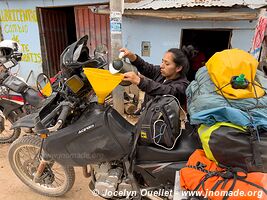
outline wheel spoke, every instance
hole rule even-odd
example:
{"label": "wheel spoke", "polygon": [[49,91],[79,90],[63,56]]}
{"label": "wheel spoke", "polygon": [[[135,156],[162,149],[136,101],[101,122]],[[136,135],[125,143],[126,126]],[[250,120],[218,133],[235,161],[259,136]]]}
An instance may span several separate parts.
{"label": "wheel spoke", "polygon": [[61,182],[62,183],[64,183],[64,180],[62,180],[57,177],[55,177],[55,180],[57,180]]}
{"label": "wheel spoke", "polygon": [[56,174],[61,175],[59,176],[64,176],[64,173],[61,173],[57,171],[59,170],[54,170],[53,168],[53,173]]}
{"label": "wheel spoke", "polygon": [[6,119],[4,119],[4,129],[0,134],[0,139],[5,140],[9,139],[10,138],[13,136],[15,130],[11,129],[13,130],[10,130],[11,125],[12,125],[10,121]]}
{"label": "wheel spoke", "polygon": [[[40,178],[41,179],[37,183],[33,181],[34,174],[35,174],[38,166],[39,160],[38,154],[40,150],[39,146],[41,142],[37,139],[31,138],[26,136],[24,140],[23,137],[18,139],[23,145],[16,147],[13,155],[14,165],[17,171],[16,174],[20,177],[23,182],[33,189],[45,194],[53,193],[54,194],[56,193],[61,194],[68,190],[67,188],[72,187],[73,181],[70,186],[68,183],[73,180],[70,176],[73,176],[73,169],[70,169],[72,173],[68,174],[68,167],[67,169],[59,164],[53,161],[45,167],[44,171]],[[32,143],[30,144],[26,142],[31,141],[36,143]]]}
{"label": "wheel spoke", "polygon": [[56,186],[56,187],[61,186],[55,179],[52,185],[54,185],[55,182]]}

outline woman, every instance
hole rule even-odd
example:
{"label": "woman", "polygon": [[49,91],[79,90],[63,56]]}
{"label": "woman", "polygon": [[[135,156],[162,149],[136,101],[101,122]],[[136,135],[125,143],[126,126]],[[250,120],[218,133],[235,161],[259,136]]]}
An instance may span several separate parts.
{"label": "woman", "polygon": [[167,51],[162,59],[160,66],[150,64],[146,62],[141,58],[127,49],[123,48],[120,52],[124,52],[124,57],[126,57],[130,60],[132,64],[136,66],[141,75],[137,75],[136,73],[132,72],[128,72],[124,74],[124,80],[129,81],[133,84],[137,85],[140,89],[146,93],[143,105],[143,108],[147,102],[154,97],[158,95],[162,95],[169,94],[173,95],[178,98],[181,104],[184,105],[186,102],[186,96],[185,91],[190,82],[186,79],[186,75],[190,67],[189,65],[192,53],[190,53],[194,50],[183,47],[182,49],[172,48]]}

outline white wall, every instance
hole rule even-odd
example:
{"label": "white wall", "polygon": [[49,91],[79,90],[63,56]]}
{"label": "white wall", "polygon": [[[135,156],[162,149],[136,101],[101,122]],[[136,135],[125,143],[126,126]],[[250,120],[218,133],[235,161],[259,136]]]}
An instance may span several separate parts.
{"label": "white wall", "polygon": [[233,30],[233,34],[231,42],[233,48],[239,48],[248,51],[250,50],[254,33],[254,29],[256,25],[256,21],[251,22],[247,21],[225,22],[201,21],[184,21],[170,20],[140,17],[123,17],[123,22],[122,26],[123,34],[123,43],[125,47],[131,50],[141,56],[141,41],[151,41],[151,53],[150,57],[143,57],[145,60],[154,64],[159,64],[165,51],[173,47],[180,47],[181,35],[182,29],[210,29],[225,28]]}

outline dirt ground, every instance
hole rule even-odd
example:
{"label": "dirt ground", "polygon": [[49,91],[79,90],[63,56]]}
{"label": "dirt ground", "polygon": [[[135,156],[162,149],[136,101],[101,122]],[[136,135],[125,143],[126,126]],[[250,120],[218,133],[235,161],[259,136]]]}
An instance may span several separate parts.
{"label": "dirt ground", "polygon": [[94,197],[90,192],[88,188],[88,183],[89,185],[90,178],[85,178],[82,172],[82,168],[75,168],[76,176],[75,182],[73,188],[67,193],[63,196],[59,197],[48,197],[37,194],[28,187],[21,182],[12,171],[8,161],[7,154],[10,144],[0,144],[0,200],[53,200],[57,199],[58,200],[62,199],[67,200],[100,200],[103,198]]}
{"label": "dirt ground", "polygon": [[[0,200],[58,200],[62,200],[60,199],[69,200],[103,200],[102,198],[96,197],[91,194],[88,188],[88,185],[90,181],[90,178],[85,178],[82,172],[82,168],[79,167],[75,168],[76,177],[75,182],[72,189],[67,193],[63,196],[59,197],[48,197],[37,194],[28,187],[21,182],[12,171],[8,161],[7,155],[10,144],[0,144]],[[126,117],[131,123],[135,123],[137,120],[136,118]]]}

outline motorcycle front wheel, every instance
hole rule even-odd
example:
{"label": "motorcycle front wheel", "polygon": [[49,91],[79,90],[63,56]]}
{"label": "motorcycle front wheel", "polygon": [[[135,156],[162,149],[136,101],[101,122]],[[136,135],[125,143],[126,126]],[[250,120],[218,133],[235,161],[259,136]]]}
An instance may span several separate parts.
{"label": "motorcycle front wheel", "polygon": [[38,182],[35,182],[33,179],[40,162],[39,154],[41,143],[40,137],[28,135],[30,136],[24,136],[18,139],[10,146],[8,154],[9,162],[13,171],[21,181],[33,190],[38,193],[42,195],[53,197],[61,196],[67,192],[71,189],[74,183],[75,179],[75,173],[73,167],[63,166],[56,162],[52,162],[46,166],[46,167]]}
{"label": "motorcycle front wheel", "polygon": [[1,125],[2,123],[3,128],[0,133],[0,144],[8,143],[12,143],[14,141],[20,136],[21,130],[20,128],[16,128],[11,130],[10,129],[12,125],[17,119],[18,118],[15,112],[16,111],[12,111],[6,118],[2,118]]}

